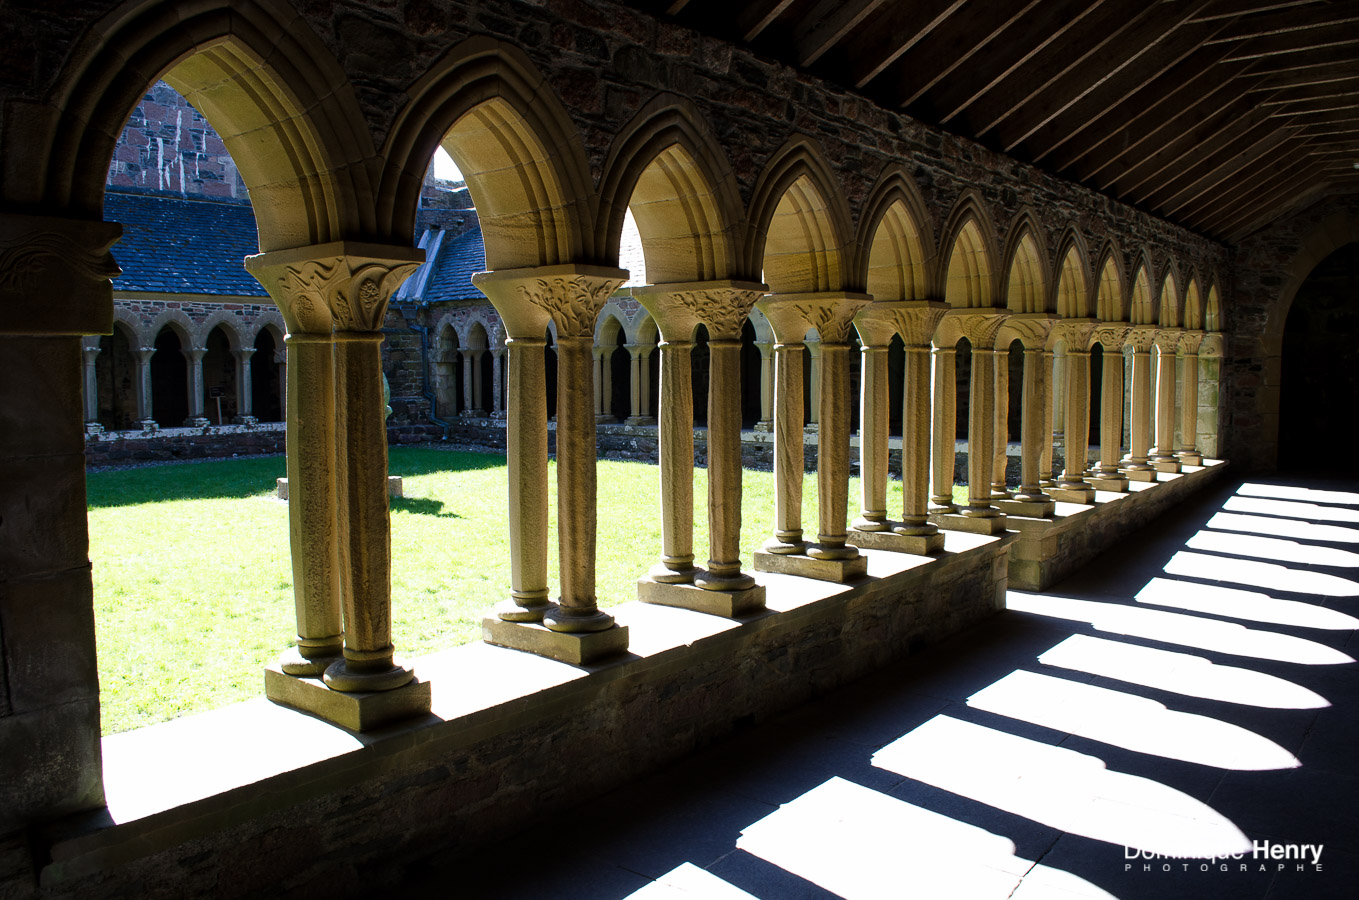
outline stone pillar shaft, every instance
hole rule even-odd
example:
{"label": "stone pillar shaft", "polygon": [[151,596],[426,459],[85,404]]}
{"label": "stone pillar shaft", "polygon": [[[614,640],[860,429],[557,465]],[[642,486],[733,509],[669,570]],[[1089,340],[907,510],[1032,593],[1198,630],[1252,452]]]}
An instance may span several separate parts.
{"label": "stone pillar shaft", "polygon": [[1089,351],[1068,347],[1066,354],[1066,382],[1065,455],[1065,467],[1059,483],[1063,486],[1087,487],[1084,477],[1088,444],[1089,368]]}
{"label": "stone pillar shaft", "polygon": [[954,509],[952,493],[956,454],[956,349],[952,347],[936,348],[932,351],[933,359],[933,494],[931,498],[936,507]]}
{"label": "stone pillar shaft", "polygon": [[693,343],[686,341],[666,341],[660,344],[661,356],[660,370],[661,388],[658,421],[662,532],[662,563],[651,571],[654,580],[671,583],[691,583],[694,577],[693,522],[694,508],[693,487],[694,449],[692,376],[691,361]]}
{"label": "stone pillar shaft", "polygon": [[97,357],[100,351],[98,347],[82,347],[82,392],[84,419],[85,423],[97,423],[99,416],[97,371],[96,366]]}
{"label": "stone pillar shaft", "polygon": [[204,399],[205,392],[202,362],[206,349],[194,348],[183,351],[188,359],[188,411],[189,423],[198,424],[194,421],[203,419]]}
{"label": "stone pillar shaft", "polygon": [[991,484],[993,496],[1007,497],[1008,433],[1008,420],[1010,389],[1009,378],[1008,349],[997,349],[995,363],[994,438],[994,450],[992,462],[992,477]]}
{"label": "stone pillar shaft", "polygon": [[708,457],[710,558],[708,562],[708,575],[725,580],[740,575],[741,471],[740,413],[740,341],[735,339],[709,340],[710,362],[707,453]]}
{"label": "stone pillar shaft", "polygon": [[846,526],[848,507],[849,445],[850,436],[848,399],[850,394],[849,379],[849,344],[822,342],[821,347],[821,383],[820,402],[821,410],[818,441],[818,470],[819,551],[844,549],[847,535]]}
{"label": "stone pillar shaft", "polygon": [[641,360],[638,371],[640,382],[638,390],[640,407],[640,415],[645,418],[650,418],[656,414],[651,405],[651,370],[649,362],[653,349],[645,346],[642,350]]}
{"label": "stone pillar shaft", "polygon": [[1101,393],[1101,450],[1098,470],[1101,475],[1117,474],[1122,451],[1124,384],[1124,362],[1121,350],[1105,347],[1103,355]]}
{"label": "stone pillar shaft", "polygon": [[765,341],[755,343],[761,354],[760,375],[761,402],[760,409],[760,422],[767,425],[772,423],[773,415],[774,389],[774,374],[772,361],[773,343]]}
{"label": "stone pillar shaft", "polygon": [[504,399],[505,393],[504,380],[505,350],[499,348],[492,351],[493,359],[493,387],[492,416],[500,417],[505,411]]}
{"label": "stone pillar shaft", "polygon": [[255,351],[249,348],[235,351],[236,362],[237,406],[237,413],[239,417],[253,416],[253,391],[251,358]]}
{"label": "stone pillar shaft", "polygon": [[861,346],[862,380],[860,403],[860,468],[862,495],[861,516],[853,523],[856,529],[867,531],[879,531],[887,528],[886,492],[888,471],[888,456],[890,433],[890,389],[888,373],[888,347],[865,344]]}
{"label": "stone pillar shaft", "polygon": [[469,350],[462,352],[463,376],[463,406],[465,415],[470,414],[475,407],[474,396],[474,369],[472,352]]}
{"label": "stone pillar shaft", "polygon": [[137,417],[143,425],[154,424],[154,413],[152,399],[151,359],[156,351],[151,347],[136,350],[136,370],[137,382],[136,399]]}
{"label": "stone pillar shaft", "polygon": [[635,345],[627,345],[630,356],[630,398],[629,415],[634,418],[644,415],[642,411],[642,381],[640,348]]}
{"label": "stone pillar shaft", "polygon": [[991,503],[991,481],[993,457],[995,396],[994,387],[996,351],[989,348],[974,346],[971,352],[971,370],[969,390],[968,472],[969,514],[976,514],[995,510]]}
{"label": "stone pillar shaft", "polygon": [[507,341],[508,377],[507,463],[508,467],[511,603],[501,605],[498,615],[506,621],[540,621],[550,605],[547,570],[549,504],[548,467],[548,436],[545,385],[545,338],[510,337]]}
{"label": "stone pillar shaft", "polygon": [[1153,459],[1159,462],[1174,461],[1174,442],[1176,379],[1175,377],[1176,355],[1174,351],[1158,344],[1157,349],[1156,424],[1156,443]]}
{"label": "stone pillar shaft", "polygon": [[822,372],[821,361],[821,345],[820,340],[808,340],[804,343],[810,355],[811,368],[809,380],[810,404],[810,413],[808,417],[808,425],[818,425],[820,414],[820,399]]}
{"label": "stone pillar shaft", "polygon": [[560,612],[567,618],[589,619],[599,615],[595,591],[595,542],[597,518],[596,487],[596,444],[594,420],[590,406],[590,396],[579,387],[591,379],[592,341],[590,337],[559,335],[557,343],[558,356],[557,429],[558,528],[561,595],[559,600]]}
{"label": "stone pillar shaft", "polygon": [[1132,361],[1131,430],[1129,461],[1131,469],[1146,469],[1149,456],[1151,423],[1151,390],[1150,351],[1136,346]]}
{"label": "stone pillar shaft", "polygon": [[936,529],[927,523],[929,500],[931,401],[930,394],[930,348],[926,346],[906,346],[904,364],[902,464],[903,498],[903,524],[909,527],[927,527],[932,534]]}
{"label": "stone pillar shaft", "polygon": [[775,370],[774,442],[775,518],[774,542],[765,546],[772,552],[799,552],[804,544],[801,516],[804,452],[803,343],[777,343],[774,350]]}
{"label": "stone pillar shaft", "polygon": [[1196,350],[1185,350],[1184,355],[1183,380],[1181,402],[1181,450],[1192,456],[1197,456],[1198,392],[1199,373],[1198,354]]}
{"label": "stone pillar shaft", "polygon": [[1056,417],[1056,396],[1061,387],[1055,376],[1056,356],[1052,350],[1044,350],[1042,358],[1045,376],[1052,374],[1053,378],[1045,378],[1048,384],[1046,391],[1043,413],[1044,417],[1044,435],[1040,450],[1039,465],[1041,484],[1051,484],[1060,473],[1055,471],[1054,436],[1054,421]]}
{"label": "stone pillar shaft", "polygon": [[1048,395],[1046,353],[1040,348],[1026,348],[1024,352],[1020,487],[1017,499],[1045,500],[1041,487],[1040,457],[1043,445],[1050,442],[1050,432],[1048,428],[1047,401]]}

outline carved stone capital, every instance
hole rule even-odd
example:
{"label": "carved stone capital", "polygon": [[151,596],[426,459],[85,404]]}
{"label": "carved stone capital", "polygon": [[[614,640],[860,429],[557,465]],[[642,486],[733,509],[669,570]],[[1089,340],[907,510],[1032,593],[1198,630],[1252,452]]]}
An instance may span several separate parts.
{"label": "carved stone capital", "polygon": [[967,338],[973,350],[983,350],[994,349],[996,337],[1009,315],[1004,311],[999,311],[992,309],[952,308],[942,317],[935,334],[935,342],[941,346],[954,347],[961,338]]}
{"label": "carved stone capital", "polygon": [[1057,342],[1063,342],[1069,353],[1073,350],[1087,352],[1091,344],[1092,335],[1099,323],[1091,318],[1069,318],[1057,320],[1050,332],[1047,344],[1048,348],[1054,348]]}
{"label": "carved stone capital", "polygon": [[1225,352],[1225,335],[1219,332],[1209,332],[1204,335],[1203,341],[1199,349],[1199,355],[1203,357],[1212,357],[1216,358],[1224,356]]}
{"label": "carved stone capital", "polygon": [[67,335],[111,334],[113,317],[111,280],[122,273],[109,249],[122,235],[122,226],[117,223],[10,214],[0,215],[0,334]]}
{"label": "carved stone capital", "polygon": [[767,293],[767,285],[727,280],[714,281],[658,284],[634,289],[633,295],[655,320],[664,340],[668,342],[689,341],[700,323],[707,327],[710,341],[739,339],[746,319],[754,305]]}
{"label": "carved stone capital", "polygon": [[1045,346],[1050,332],[1058,319],[1046,313],[1021,313],[1008,316],[997,335],[997,345],[1003,347],[1007,346],[1017,338],[1026,349],[1041,348]]}
{"label": "carved stone capital", "polygon": [[1121,350],[1126,340],[1131,326],[1125,323],[1100,323],[1095,327],[1092,338],[1092,343],[1100,343],[1106,351]]}
{"label": "carved stone capital", "polygon": [[1137,325],[1130,328],[1125,342],[1133,347],[1136,353],[1149,353],[1156,340],[1157,330],[1155,326],[1145,325]]}
{"label": "carved stone capital", "polygon": [[246,269],[259,281],[282,312],[290,333],[369,332],[380,330],[390,298],[400,285],[424,261],[424,251],[417,248],[344,242],[327,244],[259,254],[245,258]]}
{"label": "carved stone capital", "polygon": [[485,293],[502,318],[511,339],[542,339],[550,323],[554,324],[559,338],[593,338],[596,319],[610,296],[628,278],[626,270],[586,265],[567,264],[552,266],[492,271],[474,274],[472,283]]}
{"label": "carved stone capital", "polygon": [[1186,330],[1181,333],[1179,344],[1179,348],[1185,355],[1196,355],[1205,338],[1205,332],[1198,330]]}
{"label": "carved stone capital", "polygon": [[872,300],[868,295],[844,292],[815,293],[781,295],[802,317],[810,329],[816,329],[822,344],[843,344],[848,342],[856,313]]}
{"label": "carved stone capital", "polygon": [[1157,348],[1163,352],[1173,354],[1177,351],[1181,337],[1183,333],[1181,329],[1177,328],[1162,328],[1157,331],[1154,339],[1154,343]]}
{"label": "carved stone capital", "polygon": [[855,323],[865,344],[881,341],[889,345],[893,335],[898,333],[907,347],[928,347],[942,319],[949,309],[948,304],[938,301],[890,301],[871,303],[861,309],[855,318]]}

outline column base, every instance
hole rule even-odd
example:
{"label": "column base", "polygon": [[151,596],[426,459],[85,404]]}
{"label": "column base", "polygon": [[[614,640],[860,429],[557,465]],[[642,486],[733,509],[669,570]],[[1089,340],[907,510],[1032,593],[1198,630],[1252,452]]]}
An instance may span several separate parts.
{"label": "column base", "polygon": [[1179,461],[1184,465],[1201,466],[1203,463],[1203,457],[1200,453],[1189,451],[1184,451],[1177,454]]}
{"label": "column base", "polygon": [[1007,530],[1005,514],[993,516],[981,517],[964,515],[960,513],[938,513],[929,515],[928,521],[941,529],[987,535],[994,535],[1003,533]]}
{"label": "column base", "polygon": [[993,483],[991,487],[992,490],[991,495],[991,500],[1010,499],[1014,493],[1006,487]]}
{"label": "column base", "polygon": [[595,416],[595,420],[596,424],[617,424],[619,420],[615,417],[611,415],[604,415],[603,414]]}
{"label": "column base", "polygon": [[365,732],[397,721],[419,717],[430,712],[432,698],[431,683],[416,677],[403,686],[392,690],[369,692],[345,692],[332,690],[317,677],[287,676],[275,662],[265,668],[266,696],[273,702],[311,714],[352,731]]}
{"label": "column base", "polygon": [[1055,513],[1055,502],[1051,500],[1026,500],[1011,499],[1007,500],[993,500],[994,505],[1008,515],[1032,518],[1049,518]]}
{"label": "column base", "polygon": [[766,589],[758,584],[745,590],[717,591],[700,588],[692,584],[658,582],[647,578],[638,580],[638,598],[641,602],[682,608],[731,619],[765,609]]}
{"label": "column base", "polygon": [[1090,486],[1083,487],[1070,485],[1064,486],[1059,486],[1047,490],[1047,492],[1054,500],[1069,503],[1092,504],[1095,498],[1096,490]]}
{"label": "column base", "polygon": [[103,434],[105,430],[101,423],[95,422],[87,422],[84,426],[85,433],[91,435]]}
{"label": "column base", "polygon": [[232,422],[233,424],[251,427],[255,426],[259,424],[258,418],[252,415],[241,415],[233,417]]}
{"label": "column base", "polygon": [[541,624],[507,622],[488,616],[482,622],[484,641],[490,644],[526,652],[578,666],[588,665],[625,653],[628,646],[628,627],[616,625],[604,631],[569,633],[551,631]]}
{"label": "column base", "polygon": [[762,420],[755,423],[752,429],[753,431],[761,433],[771,433],[773,430],[773,424],[772,420]]}
{"label": "column base", "polygon": [[1086,477],[1087,482],[1098,491],[1105,491],[1123,493],[1128,491],[1128,477],[1120,473],[1112,474],[1097,474]]}
{"label": "column base", "polygon": [[147,419],[143,420],[139,420],[138,424],[143,432],[155,432],[159,430],[159,424],[153,419]]}
{"label": "column base", "polygon": [[1156,472],[1150,465],[1145,465],[1147,466],[1136,468],[1129,467],[1120,469],[1120,472],[1130,481],[1153,483],[1157,481]]}
{"label": "column base", "polygon": [[861,548],[880,550],[924,556],[932,555],[943,550],[946,536],[937,531],[931,534],[901,534],[894,531],[866,531],[851,529],[848,534],[848,543]]}
{"label": "column base", "polygon": [[634,417],[629,417],[623,421],[626,426],[652,426],[657,424],[656,418],[651,416],[638,416]]}
{"label": "column base", "polygon": [[201,428],[211,426],[211,421],[204,417],[190,417],[183,422],[183,427],[190,428]]}
{"label": "column base", "polygon": [[1181,470],[1181,462],[1178,460],[1155,460],[1150,463],[1156,473],[1179,473]]}
{"label": "column base", "polygon": [[[846,583],[867,577],[867,558],[861,555],[848,559],[818,559],[802,553],[794,554],[777,554],[758,549],[754,555],[753,567],[756,571],[790,575],[837,583]],[[810,548],[816,545],[808,544]]]}

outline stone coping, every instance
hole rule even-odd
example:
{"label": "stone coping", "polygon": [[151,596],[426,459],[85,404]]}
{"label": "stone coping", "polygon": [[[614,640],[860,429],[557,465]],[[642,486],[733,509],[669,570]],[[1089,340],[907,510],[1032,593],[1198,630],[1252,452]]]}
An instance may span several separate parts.
{"label": "stone coping", "polygon": [[286,431],[286,422],[258,422],[251,424],[235,424],[211,425],[192,427],[171,427],[142,430],[120,430],[116,431],[86,432],[85,439],[87,443],[103,443],[130,440],[142,441],[173,440],[186,437],[243,434]]}
{"label": "stone coping", "polygon": [[755,642],[808,632],[819,624],[852,614],[852,605],[884,597],[918,604],[936,584],[946,584],[981,566],[1000,581],[993,608],[1003,606],[1005,548],[1016,536],[948,533],[944,551],[932,558],[865,549],[869,578],[849,586],[766,572],[755,577],[768,591],[767,609],[732,620],[673,607],[631,602],[610,609],[632,635],[628,655],[604,664],[579,667],[477,641],[412,661],[419,676],[434,685],[431,715],[361,735],[260,698],[102,739],[107,808],[50,826],[43,836],[51,860],[42,873],[42,884],[53,885],[102,871],[259,818],[277,815],[297,803],[330,793],[423,756],[451,760],[478,743],[516,729],[523,729],[627,689],[628,679],[653,682],[679,675],[690,667],[733,656]]}

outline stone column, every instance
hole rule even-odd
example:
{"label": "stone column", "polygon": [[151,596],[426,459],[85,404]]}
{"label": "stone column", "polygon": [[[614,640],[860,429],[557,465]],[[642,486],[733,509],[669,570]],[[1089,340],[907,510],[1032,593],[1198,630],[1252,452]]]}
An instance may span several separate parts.
{"label": "stone column", "polygon": [[[493,398],[491,416],[498,419],[505,417],[505,407],[504,403],[505,391],[503,370],[505,363],[504,356],[507,351],[505,347],[496,347],[491,350],[493,361]],[[544,409],[543,417],[545,420],[546,414]],[[538,355],[542,357],[541,348]]]}
{"label": "stone column", "polygon": [[805,548],[801,517],[804,453],[803,342],[791,339],[775,343],[775,406],[773,414],[774,445],[775,517],[775,534],[765,542],[763,549],[771,553],[801,553]]}
{"label": "stone column", "polygon": [[650,394],[651,369],[649,362],[651,356],[656,348],[650,345],[642,345],[641,350],[641,360],[639,368],[640,385],[639,392],[641,412],[641,421],[637,424],[652,424],[655,420],[655,412],[652,408]]}
{"label": "stone column", "polygon": [[1088,450],[1090,365],[1088,349],[1095,322],[1083,319],[1065,319],[1056,326],[1055,333],[1064,341],[1066,349],[1066,375],[1064,441],[1064,470],[1056,485],[1048,493],[1058,501],[1088,504],[1094,501],[1094,488],[1084,479]]}
{"label": "stone column", "polygon": [[280,409],[285,411],[283,416],[286,421],[287,397],[287,353],[286,347],[275,351],[274,363],[277,367],[279,390]]}
{"label": "stone column", "polygon": [[[935,525],[928,522],[930,450],[930,341],[948,306],[938,302],[908,301],[904,302],[873,302],[861,310],[854,320],[862,341],[864,358],[863,403],[861,414],[861,477],[864,488],[864,512],[851,531],[849,541],[857,546],[918,554],[930,554],[943,548],[944,539]],[[885,498],[890,417],[887,354],[893,334],[900,334],[905,345],[902,459],[903,507],[901,523],[886,521]],[[883,510],[881,519],[875,514],[877,505]],[[870,471],[881,473],[870,481]]]}
{"label": "stone column", "polygon": [[[842,582],[865,576],[867,561],[847,539],[848,486],[850,429],[849,346],[850,331],[855,314],[870,301],[867,295],[842,292],[773,295],[760,303],[779,343],[814,329],[819,336],[818,349],[820,376],[814,382],[814,395],[819,413],[817,465],[818,479],[818,541],[801,552],[785,552],[776,533],[775,544],[755,556],[756,569]],[[776,413],[776,455],[783,456],[778,444],[785,430]],[[789,470],[784,478],[801,477],[801,458],[799,453],[796,473]],[[783,464],[792,470],[792,459]]]}
{"label": "stone column", "polygon": [[[1043,491],[1040,461],[1044,445],[1050,445],[1048,367],[1046,345],[1055,320],[1043,313],[1012,315],[1005,323],[1000,344],[1010,343],[1018,337],[1024,349],[1023,363],[1020,485],[1011,498],[997,500],[996,505],[1009,515],[1039,518],[1051,517],[1055,507],[1052,497]],[[1000,355],[998,362],[1008,362],[1005,355]]]}
{"label": "stone column", "polygon": [[184,423],[184,427],[205,427],[211,423],[204,415],[204,384],[202,362],[206,348],[191,348],[183,351],[188,359],[188,417]]}
{"label": "stone column", "polygon": [[1197,353],[1205,335],[1202,331],[1188,330],[1181,335],[1180,349],[1184,363],[1181,391],[1181,448],[1176,454],[1182,464],[1200,466],[1204,458],[1197,448],[1198,398],[1199,367]]}
{"label": "stone column", "polygon": [[993,462],[994,420],[994,372],[996,351],[989,346],[974,344],[971,350],[971,374],[969,384],[968,461],[968,508],[962,511],[964,515],[981,518],[997,515],[998,510],[991,503],[991,477]]}
{"label": "stone column", "polygon": [[[424,252],[410,248],[340,242],[248,256],[245,264],[279,306],[288,325],[288,440],[290,528],[294,536],[294,570],[305,573],[298,594],[299,650],[265,672],[267,695],[358,730],[429,711],[430,684],[415,680],[413,670],[396,662],[391,637],[390,531],[387,490],[387,448],[380,350],[382,322],[391,294],[421,262]],[[311,675],[335,655],[335,591],[344,626],[341,656],[324,667],[324,685],[292,675]]]}
{"label": "stone column", "polygon": [[[764,589],[740,568],[741,445],[740,440],[740,331],[756,299],[762,295],[764,286],[727,280],[646,286],[632,292],[657,323],[662,337],[661,394],[659,410],[663,546],[661,562],[639,584],[639,600],[732,617],[764,606]],[[708,329],[710,354],[707,434],[709,554],[706,570],[693,567],[692,529],[693,403],[690,365],[693,335],[701,323]]]}
{"label": "stone column", "polygon": [[774,367],[772,358],[774,342],[768,341],[758,341],[754,343],[761,355],[760,381],[761,389],[760,417],[754,428],[758,431],[771,431],[773,423],[774,381]]}
{"label": "stone column", "polygon": [[253,424],[258,422],[253,413],[253,391],[251,359],[256,351],[252,348],[244,348],[233,351],[236,365],[237,409],[236,424]]}
{"label": "stone column", "polygon": [[96,363],[100,350],[98,346],[81,346],[82,368],[82,389],[84,420],[87,431],[99,432],[103,430],[99,423],[98,389]]}
{"label": "stone column", "polygon": [[[608,357],[610,353],[609,349],[596,347],[592,345],[591,350],[593,359],[594,415],[597,422],[606,423],[614,421],[610,409],[612,395],[611,384],[611,361]],[[559,380],[562,373],[559,360]]]}
{"label": "stone column", "polygon": [[820,338],[804,340],[804,344],[810,356],[811,369],[809,375],[810,410],[805,430],[809,432],[816,432],[819,423],[821,371],[820,358]]}
{"label": "stone column", "polygon": [[1157,355],[1156,412],[1156,443],[1151,460],[1154,469],[1160,472],[1180,472],[1180,463],[1174,452],[1175,409],[1176,391],[1176,356],[1182,333],[1180,328],[1163,328],[1158,331],[1155,340]]}
{"label": "stone column", "polygon": [[1095,339],[1102,346],[1101,419],[1100,458],[1088,482],[1097,490],[1123,492],[1127,491],[1127,479],[1119,469],[1123,428],[1124,379],[1122,347],[1128,326],[1114,324],[1102,324],[1096,328]]}
{"label": "stone column", "polygon": [[1127,342],[1132,345],[1134,351],[1132,359],[1132,385],[1130,403],[1131,430],[1129,454],[1121,471],[1131,480],[1152,482],[1156,480],[1155,470],[1148,462],[1149,449],[1151,440],[1151,387],[1150,350],[1154,343],[1156,331],[1153,326],[1133,326],[1129,332]]}
{"label": "stone column", "polygon": [[1008,445],[1008,414],[1010,387],[1009,383],[1008,348],[1000,347],[996,349],[995,368],[994,450],[992,464],[991,495],[993,499],[1007,499],[1011,496],[1007,485]]}
{"label": "stone column", "polygon": [[466,354],[470,359],[471,376],[470,380],[472,403],[468,410],[472,415],[484,417],[488,411],[480,405],[484,392],[484,380],[482,372],[481,360],[487,351],[483,349],[473,349]]}
{"label": "stone column", "polygon": [[471,350],[462,350],[461,357],[463,369],[463,401],[464,409],[462,415],[467,418],[474,415],[475,404],[473,398],[473,372],[474,368]]}
{"label": "stone column", "polygon": [[933,494],[931,498],[932,512],[953,512],[956,508],[952,494],[956,462],[956,346],[934,346],[932,382],[934,398],[933,407]]}
{"label": "stone column", "polygon": [[629,425],[642,417],[641,400],[642,383],[640,346],[635,344],[627,344],[626,348],[630,357],[630,388]]}
{"label": "stone column", "polygon": [[[545,432],[540,446],[520,402],[545,393],[544,380],[519,381],[529,373],[527,365],[516,367],[514,345],[520,335],[542,336],[549,321],[555,325],[558,358],[557,431],[558,549],[561,592],[557,606],[545,609],[541,627],[505,620],[504,615],[483,621],[487,641],[580,664],[625,651],[628,635],[598,605],[595,581],[597,508],[595,428],[593,382],[593,335],[597,315],[614,290],[627,278],[625,271],[585,265],[565,265],[479,273],[473,280],[497,308],[511,337],[510,424],[520,459],[518,472],[511,470],[511,508],[515,507],[515,490],[532,499],[528,509],[511,523],[512,552],[534,562],[541,546],[515,546],[514,532],[537,543],[546,530],[536,519],[546,519],[545,503],[539,508],[537,498],[546,496]],[[545,421],[545,398],[524,404]],[[525,431],[532,433],[534,447],[518,445]],[[539,459],[543,461],[542,474],[536,471]]]}
{"label": "stone column", "polygon": [[145,431],[157,431],[158,425],[154,417],[151,371],[151,361],[156,351],[153,347],[142,347],[135,350],[137,385],[136,398],[137,416],[140,424]]}
{"label": "stone column", "polygon": [[0,656],[6,664],[0,714],[0,742],[5,758],[5,778],[0,779],[0,818],[10,832],[104,806],[95,625],[86,513],[84,412],[81,399],[81,337],[113,332],[111,279],[120,273],[109,250],[122,231],[116,223],[0,213],[0,326],[0,405],[6,425],[0,427],[0,623]]}
{"label": "stone column", "polygon": [[[1048,386],[1044,406],[1044,438],[1040,452],[1040,486],[1045,488],[1053,486],[1060,473],[1056,467],[1054,450],[1055,436],[1054,428],[1056,396],[1059,389],[1055,377],[1046,379]],[[1056,356],[1053,350],[1045,348],[1043,352],[1043,363],[1046,374],[1055,376],[1056,368]]]}

